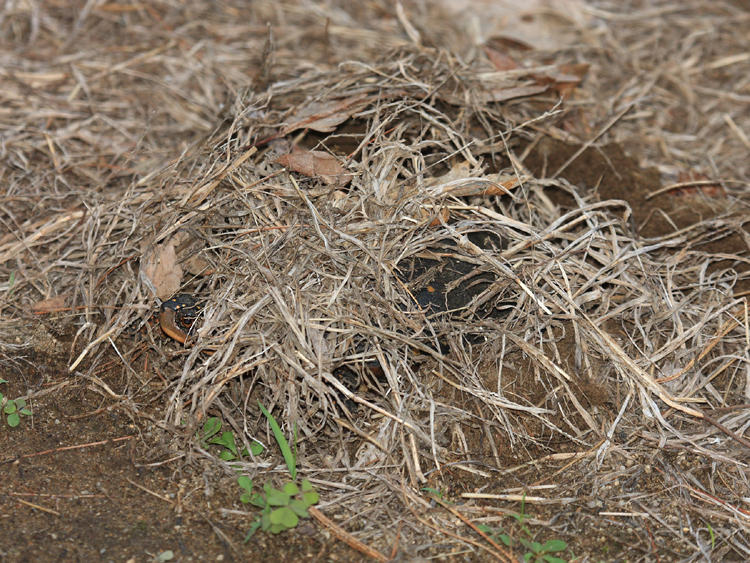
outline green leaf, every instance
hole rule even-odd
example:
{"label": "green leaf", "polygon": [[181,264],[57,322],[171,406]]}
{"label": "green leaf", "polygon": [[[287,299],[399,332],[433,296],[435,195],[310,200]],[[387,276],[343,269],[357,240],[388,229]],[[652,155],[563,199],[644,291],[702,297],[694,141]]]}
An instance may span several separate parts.
{"label": "green leaf", "polygon": [[270,487],[266,491],[266,500],[269,505],[274,506],[285,506],[289,504],[290,500],[290,496],[286,493],[280,490]]}
{"label": "green leaf", "polygon": [[302,480],[301,485],[301,490],[304,492],[311,492],[315,490],[313,484],[306,478]]}
{"label": "green leaf", "polygon": [[567,563],[567,561],[566,560],[555,556],[549,555],[544,555],[542,559],[548,563]]}
{"label": "green leaf", "polygon": [[237,452],[236,444],[234,435],[232,431],[225,431],[221,435],[210,440],[208,443],[213,444],[221,445],[225,447],[229,450],[236,456]]}
{"label": "green leaf", "polygon": [[292,499],[290,502],[289,507],[298,517],[305,518],[309,517],[309,514],[307,510],[307,505],[302,501],[298,499]]}
{"label": "green leaf", "polygon": [[443,496],[442,492],[438,489],[437,489],[430,487],[422,487],[422,489],[421,490],[429,493],[432,494],[442,500]]}
{"label": "green leaf", "polygon": [[289,446],[288,442],[284,436],[280,427],[275,419],[260,402],[258,402],[261,412],[265,415],[267,419],[287,465],[289,472],[293,480],[296,479],[296,459]]}
{"label": "green leaf", "polygon": [[9,400],[6,404],[4,408],[4,412],[7,414],[11,414],[16,412],[17,408],[16,409],[16,404],[14,400]]}
{"label": "green leaf", "polygon": [[5,383],[6,383],[9,381],[1,378],[0,379],[0,384]]}
{"label": "green leaf", "polygon": [[3,395],[4,394],[0,393],[0,403],[2,403],[3,399]]}
{"label": "green leaf", "polygon": [[261,525],[261,520],[259,517],[257,520],[253,522],[247,534],[244,539],[245,543],[249,541],[250,539]]}
{"label": "green leaf", "polygon": [[252,491],[253,483],[252,479],[244,475],[242,475],[237,478],[238,485],[249,493]]}
{"label": "green leaf", "polygon": [[32,411],[26,408],[25,408],[20,411],[20,414],[22,414],[26,416],[28,416],[32,414]]}
{"label": "green leaf", "polygon": [[562,540],[549,540],[542,546],[542,550],[546,552],[557,552],[565,550],[567,547],[567,543]]}
{"label": "green leaf", "polygon": [[283,491],[287,493],[288,495],[292,496],[297,495],[300,491],[299,492],[299,487],[295,483],[290,481],[290,482],[285,483],[283,486]]}
{"label": "green leaf", "polygon": [[289,506],[286,506],[273,510],[270,515],[270,520],[272,524],[282,525],[287,528],[293,528],[298,525],[299,518]]}
{"label": "green leaf", "polygon": [[203,431],[203,439],[206,440],[214,435],[220,431],[222,424],[220,419],[216,417],[212,417],[207,419],[203,426],[202,433]]}
{"label": "green leaf", "polygon": [[14,413],[7,416],[7,424],[11,427],[17,427],[20,423],[20,416],[16,413]]}
{"label": "green leaf", "polygon": [[250,452],[255,456],[260,455],[264,450],[265,449],[263,445],[256,441],[253,441],[250,445]]}
{"label": "green leaf", "polygon": [[16,405],[19,410],[21,410],[26,406],[26,402],[25,399],[19,398],[15,400]]}
{"label": "green leaf", "polygon": [[302,494],[302,500],[306,507],[309,507],[313,505],[318,503],[319,499],[319,494],[315,491],[311,491]]}
{"label": "green leaf", "polygon": [[269,531],[271,527],[270,514],[268,513],[264,513],[261,518],[261,526],[263,531]]}
{"label": "green leaf", "polygon": [[[262,508],[265,504],[261,497],[256,493],[252,493],[253,481],[248,477],[244,475],[240,475],[237,479],[239,486],[247,492],[242,494],[240,498],[241,502],[246,504],[251,503]],[[255,502],[257,499],[261,499],[260,505]]]}
{"label": "green leaf", "polygon": [[494,540],[500,539],[506,546],[511,547],[512,540],[508,534],[502,534],[502,528],[493,528],[487,525],[483,524],[478,524],[477,528],[483,532],[488,534]]}
{"label": "green leaf", "polygon": [[253,505],[260,508],[266,508],[267,504],[263,496],[258,493],[253,493],[250,497],[249,503]]}
{"label": "green leaf", "polygon": [[225,461],[232,461],[232,460],[236,459],[236,457],[231,451],[227,450],[222,450],[219,455],[219,457]]}

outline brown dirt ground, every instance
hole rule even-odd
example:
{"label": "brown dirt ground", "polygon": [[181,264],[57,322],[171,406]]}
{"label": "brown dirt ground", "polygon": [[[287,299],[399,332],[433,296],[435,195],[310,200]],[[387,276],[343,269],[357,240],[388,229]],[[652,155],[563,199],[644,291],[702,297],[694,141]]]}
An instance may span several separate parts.
{"label": "brown dirt ground", "polygon": [[[158,418],[158,402],[138,404],[140,419],[135,422],[118,396],[126,378],[115,360],[104,362],[96,375],[111,388],[113,396],[102,396],[101,387],[70,379],[66,368],[77,346],[73,345],[74,330],[66,316],[42,317],[32,336],[34,347],[29,357],[17,359],[22,372],[1,390],[11,398],[28,390],[50,389],[50,393],[32,404],[34,415],[22,421],[21,429],[0,432],[3,482],[0,534],[1,557],[8,561],[146,561],[170,549],[179,561],[305,560],[318,561],[359,561],[363,556],[307,522],[294,532],[275,537],[258,533],[248,544],[242,541],[251,519],[221,509],[243,510],[235,481],[202,463],[187,463],[183,457],[155,465],[153,453],[159,449],[160,434],[147,418]],[[680,228],[711,213],[720,203],[701,194],[667,195],[646,201],[646,195],[660,187],[658,172],[640,169],[617,145],[600,150],[588,149],[562,175],[572,183],[595,190],[600,198],[627,199],[634,210],[634,224],[652,237],[674,229],[663,216],[668,215]],[[587,534],[573,536],[569,554],[586,553],[602,560],[617,560],[621,552],[650,554],[654,549],[647,528],[636,528],[595,516],[601,504],[592,496],[589,513],[578,507],[573,513],[534,505],[527,510],[539,521],[558,524],[561,529],[587,529]],[[563,164],[577,148],[552,141],[532,151],[524,164],[540,177]],[[450,497],[482,487],[483,492],[494,492],[480,477],[474,480],[445,471],[429,483]],[[606,392],[592,382],[580,381],[581,397],[592,406],[607,406]],[[483,427],[479,426],[467,437],[478,459],[491,455]],[[525,470],[511,477],[519,484],[545,481],[550,475],[542,466]],[[136,367],[149,377],[159,377],[157,357],[146,352]],[[646,483],[640,481],[641,490],[656,495],[665,484],[655,470]],[[684,552],[684,545],[660,545],[657,551],[668,560]],[[622,480],[608,485],[628,490],[628,471],[623,464]],[[173,358],[179,354],[169,340],[158,341]],[[575,451],[575,444],[554,444],[555,452]],[[513,530],[513,519],[498,508],[504,526]],[[534,377],[517,373],[517,384],[524,387]],[[482,555],[456,554],[457,559],[474,559]],[[685,459],[685,463],[706,464],[706,459]]]}

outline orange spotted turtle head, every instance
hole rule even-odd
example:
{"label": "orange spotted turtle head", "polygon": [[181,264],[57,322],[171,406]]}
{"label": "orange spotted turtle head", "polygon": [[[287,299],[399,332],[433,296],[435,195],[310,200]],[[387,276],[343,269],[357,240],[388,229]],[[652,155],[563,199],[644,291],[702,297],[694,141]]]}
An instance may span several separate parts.
{"label": "orange spotted turtle head", "polygon": [[183,293],[176,295],[170,299],[163,302],[160,308],[160,321],[161,327],[165,333],[174,339],[182,343],[186,342],[190,330],[203,308],[203,304],[199,302],[190,294]]}

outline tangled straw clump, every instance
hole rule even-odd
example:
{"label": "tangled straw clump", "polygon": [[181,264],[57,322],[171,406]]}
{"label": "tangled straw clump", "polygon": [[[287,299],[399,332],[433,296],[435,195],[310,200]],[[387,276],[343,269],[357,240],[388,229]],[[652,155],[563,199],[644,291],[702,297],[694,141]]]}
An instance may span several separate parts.
{"label": "tangled straw clump", "polygon": [[[310,440],[301,460],[305,468],[349,467],[348,481],[368,480],[371,471],[382,472],[389,482],[404,470],[415,485],[447,463],[483,474],[503,469],[502,450],[521,459],[552,453],[560,440],[596,451],[601,465],[617,431],[628,433],[650,420],[661,440],[691,440],[689,427],[702,416],[701,407],[744,402],[747,363],[745,307],[731,292],[741,274],[712,266],[715,259],[694,247],[707,238],[720,238],[738,228],[729,218],[715,219],[660,239],[642,240],[631,230],[625,201],[594,201],[564,180],[533,179],[504,149],[524,133],[524,116],[482,98],[473,102],[470,113],[450,102],[470,95],[481,78],[444,54],[421,60],[421,55],[402,53],[396,63],[345,66],[332,73],[315,73],[236,100],[234,119],[191,154],[133,189],[106,230],[94,216],[87,225],[109,234],[98,258],[102,272],[131,257],[173,249],[185,272],[180,288],[206,299],[204,318],[179,374],[170,383],[165,419],[172,424],[219,410],[250,438],[257,437],[255,396]],[[406,271],[419,255],[464,263],[491,280],[460,309],[434,314],[420,306]],[[131,264],[111,274],[95,289],[95,302],[119,301],[123,307],[96,331],[117,334],[150,311],[154,298],[141,260],[140,274]],[[292,132],[319,128],[296,140],[335,155],[347,180],[326,182],[282,170],[273,160],[289,149]],[[366,390],[350,389],[334,373],[344,365],[371,379]],[[478,423],[484,427],[492,447],[478,453],[467,436]],[[698,446],[718,458],[731,459],[731,438],[716,435],[723,447]],[[317,439],[334,429],[343,441],[361,444],[350,451]],[[566,193],[576,205],[565,213],[549,198],[552,192]],[[514,76],[492,88],[520,88]],[[489,235],[496,244],[477,245],[475,234]],[[377,366],[380,377],[367,376],[368,367]],[[503,195],[485,195],[501,185]]]}

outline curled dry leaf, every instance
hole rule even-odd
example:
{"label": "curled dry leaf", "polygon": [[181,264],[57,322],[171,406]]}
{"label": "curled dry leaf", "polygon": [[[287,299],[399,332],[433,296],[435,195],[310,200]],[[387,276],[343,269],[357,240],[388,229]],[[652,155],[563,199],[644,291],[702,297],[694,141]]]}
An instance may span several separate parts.
{"label": "curled dry leaf", "polygon": [[185,260],[184,265],[186,271],[193,276],[202,276],[212,272],[211,264],[203,257],[199,255],[193,255]]}
{"label": "curled dry leaf", "polygon": [[502,52],[513,51],[521,52],[530,51],[534,49],[533,45],[522,40],[523,39],[509,37],[504,35],[498,35],[491,37],[487,40],[486,45],[496,51]]}
{"label": "curled dry leaf", "polygon": [[335,100],[324,102],[314,102],[304,106],[291,116],[289,125],[282,129],[282,136],[299,129],[309,129],[320,132],[332,132],[339,125],[347,120],[355,113],[367,106],[371,101],[369,95],[360,95],[340,100]]}
{"label": "curled dry leaf", "polygon": [[148,280],[160,299],[165,299],[177,292],[180,287],[183,274],[183,270],[178,262],[175,247],[174,238],[170,238],[165,243],[158,245],[154,248],[144,253],[144,259],[142,273]]}
{"label": "curled dry leaf", "polygon": [[211,271],[211,265],[201,253],[205,246],[201,239],[187,231],[181,230],[174,234],[170,241],[174,247],[177,255],[177,260],[180,264],[183,271],[194,276],[201,276]]}
{"label": "curled dry leaf", "polygon": [[338,186],[346,186],[351,180],[351,176],[339,163],[335,156],[323,151],[294,151],[294,152],[278,157],[276,162],[289,169],[300,173],[310,177],[318,177],[327,184]]}
{"label": "curled dry leaf", "polygon": [[590,65],[585,63],[567,64],[559,65],[556,70],[548,72],[542,75],[534,75],[534,77],[539,84],[548,86],[557,91],[559,95],[565,98],[569,97],[575,89],[580,84],[587,73]]}
{"label": "curled dry leaf", "polygon": [[497,71],[513,70],[519,68],[519,64],[511,56],[504,52],[487,45],[482,48],[485,54]]}
{"label": "curled dry leaf", "polygon": [[[515,51],[528,50],[535,50],[552,52],[564,50],[581,39],[579,29],[586,28],[586,22],[591,19],[590,9],[584,0],[504,0],[500,2],[485,1],[477,4],[482,4],[481,25],[492,25],[492,30],[488,43],[497,48],[511,49]],[[445,1],[448,9],[460,17],[458,12],[467,2]]]}

